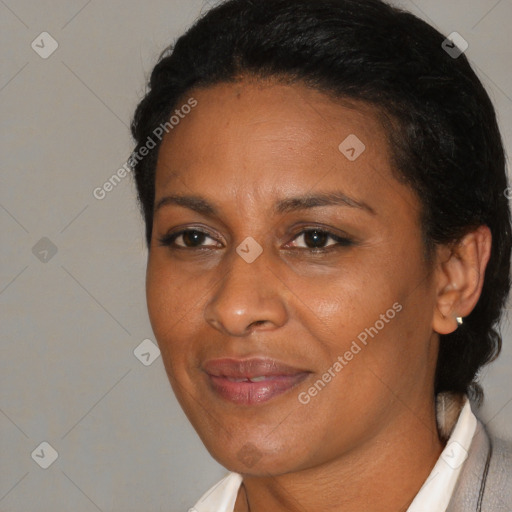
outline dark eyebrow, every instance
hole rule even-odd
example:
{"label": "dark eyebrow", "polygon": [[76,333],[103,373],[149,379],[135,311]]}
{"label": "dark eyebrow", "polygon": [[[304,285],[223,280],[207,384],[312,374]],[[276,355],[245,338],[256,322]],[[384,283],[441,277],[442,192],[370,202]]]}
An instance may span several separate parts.
{"label": "dark eyebrow", "polygon": [[217,216],[218,214],[217,209],[206,200],[198,196],[182,195],[172,195],[164,197],[157,202],[154,209],[154,214],[161,208],[168,205],[178,205],[195,211],[206,216]]}
{"label": "dark eyebrow", "polygon": [[[345,206],[362,209],[376,216],[375,210],[365,203],[354,199],[339,191],[329,192],[310,194],[282,199],[276,202],[274,206],[274,211],[281,214],[289,212],[323,206]],[[171,204],[180,206],[190,209],[206,216],[218,216],[218,211],[216,207],[203,198],[198,196],[184,195],[171,195],[161,198],[157,203],[154,210],[155,214],[160,208]]]}
{"label": "dark eyebrow", "polygon": [[331,191],[333,192],[328,192],[312,194],[308,194],[301,196],[283,199],[277,202],[275,206],[275,211],[278,213],[283,213],[315,207],[322,206],[345,206],[362,209],[376,216],[375,210],[364,202],[356,200],[339,191]]}

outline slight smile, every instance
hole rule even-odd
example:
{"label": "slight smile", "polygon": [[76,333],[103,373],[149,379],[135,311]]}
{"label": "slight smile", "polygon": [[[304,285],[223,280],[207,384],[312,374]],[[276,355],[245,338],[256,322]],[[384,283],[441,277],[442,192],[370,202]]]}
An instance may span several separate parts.
{"label": "slight smile", "polygon": [[255,405],[263,403],[290,390],[306,379],[311,372],[287,365],[275,360],[266,358],[257,358],[241,360],[237,359],[226,358],[207,361],[203,366],[203,370],[208,376],[210,388],[222,398],[238,405]]}

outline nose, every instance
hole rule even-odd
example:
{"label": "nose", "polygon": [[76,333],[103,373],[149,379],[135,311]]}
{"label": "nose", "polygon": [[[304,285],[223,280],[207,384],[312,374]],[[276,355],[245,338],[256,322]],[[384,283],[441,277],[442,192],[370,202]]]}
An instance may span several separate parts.
{"label": "nose", "polygon": [[280,327],[285,324],[288,315],[283,292],[285,288],[270,267],[264,256],[265,250],[254,262],[248,263],[237,254],[233,254],[227,271],[216,288],[205,309],[205,320],[216,329],[229,336],[244,336],[256,329],[261,330],[270,330]]}

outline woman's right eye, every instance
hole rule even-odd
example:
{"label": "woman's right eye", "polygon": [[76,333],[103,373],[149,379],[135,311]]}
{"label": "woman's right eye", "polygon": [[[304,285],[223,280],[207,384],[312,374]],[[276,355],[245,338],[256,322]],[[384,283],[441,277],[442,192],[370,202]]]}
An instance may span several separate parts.
{"label": "woman's right eye", "polygon": [[[208,233],[197,229],[187,229],[175,233],[171,233],[159,238],[160,245],[170,247],[174,249],[181,249],[212,248],[209,246],[201,245],[207,237],[213,240],[213,239]],[[219,248],[219,245],[214,246]]]}

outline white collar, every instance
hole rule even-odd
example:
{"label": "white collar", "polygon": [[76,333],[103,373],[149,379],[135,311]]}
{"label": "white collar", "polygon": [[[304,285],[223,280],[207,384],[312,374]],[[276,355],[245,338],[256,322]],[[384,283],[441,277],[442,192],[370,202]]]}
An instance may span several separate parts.
{"label": "white collar", "polygon": [[471,409],[469,400],[464,396],[464,404],[451,434],[445,447],[426,481],[407,510],[407,512],[427,512],[434,511],[445,512],[454,490],[456,482],[461,471],[464,461],[468,458],[468,453],[477,425],[477,420]]}
{"label": "white collar", "polygon": [[194,506],[193,508],[190,508],[188,512],[233,512],[235,503],[242,480],[242,476],[236,472],[231,472],[204,494]]}
{"label": "white collar", "polygon": [[[451,433],[446,445],[430,474],[406,512],[445,512],[454,490],[455,485],[468,451],[476,429],[477,421],[471,409],[469,400],[465,396],[462,401],[462,410],[459,403],[449,394],[440,394],[437,401],[437,418],[440,431],[446,434]],[[239,488],[242,482],[242,476],[237,473],[231,472],[203,495],[189,512],[233,512]],[[445,414],[445,406],[446,402],[450,411],[461,411],[456,422],[457,415]]]}

